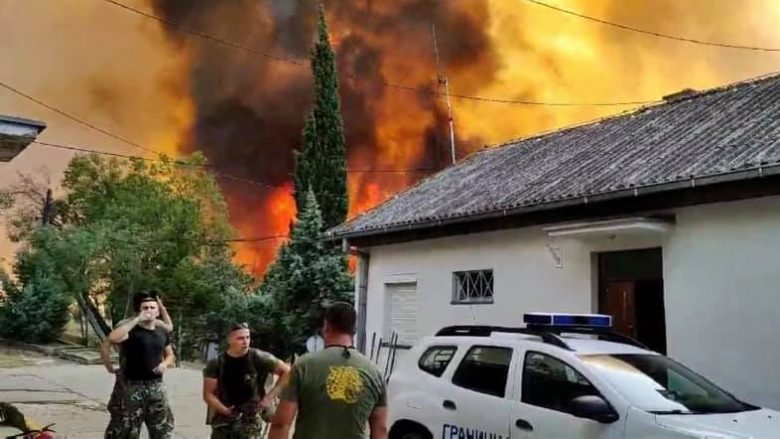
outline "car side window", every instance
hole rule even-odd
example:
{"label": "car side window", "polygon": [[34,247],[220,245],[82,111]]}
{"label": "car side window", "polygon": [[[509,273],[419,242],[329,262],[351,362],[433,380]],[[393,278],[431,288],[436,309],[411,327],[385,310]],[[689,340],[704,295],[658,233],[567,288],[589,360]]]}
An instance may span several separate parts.
{"label": "car side window", "polygon": [[452,380],[453,384],[477,392],[504,398],[513,349],[503,347],[485,346],[473,346],[467,353],[456,370]]}
{"label": "car side window", "polygon": [[431,346],[422,355],[418,363],[418,367],[422,370],[436,377],[441,377],[448,366],[457,350],[456,346]]}
{"label": "car side window", "polygon": [[567,364],[551,356],[536,352],[528,352],[525,357],[522,382],[522,390],[521,399],[523,403],[570,414],[570,404],[572,400],[581,396],[601,396],[598,391],[583,375]]}

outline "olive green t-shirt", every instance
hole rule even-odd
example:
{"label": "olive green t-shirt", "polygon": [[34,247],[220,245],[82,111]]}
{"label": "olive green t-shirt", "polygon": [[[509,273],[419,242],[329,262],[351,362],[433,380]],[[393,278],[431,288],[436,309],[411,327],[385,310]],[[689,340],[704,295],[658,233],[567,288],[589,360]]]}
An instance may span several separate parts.
{"label": "olive green t-shirt", "polygon": [[290,380],[281,393],[281,400],[298,402],[298,412],[295,427],[294,439],[361,439],[367,437],[369,416],[376,408],[386,406],[387,400],[385,383],[379,370],[371,361],[354,349],[349,349],[349,355],[347,359],[344,347],[328,347],[322,351],[302,356],[293,366]]}

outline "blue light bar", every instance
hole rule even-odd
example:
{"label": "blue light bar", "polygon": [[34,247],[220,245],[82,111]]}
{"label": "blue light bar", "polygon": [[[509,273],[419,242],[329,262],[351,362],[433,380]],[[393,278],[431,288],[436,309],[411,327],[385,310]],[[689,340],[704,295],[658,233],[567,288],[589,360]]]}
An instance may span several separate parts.
{"label": "blue light bar", "polygon": [[592,327],[595,328],[612,328],[612,316],[597,314],[576,314],[554,313],[526,313],[524,316],[524,321],[527,325],[548,326]]}

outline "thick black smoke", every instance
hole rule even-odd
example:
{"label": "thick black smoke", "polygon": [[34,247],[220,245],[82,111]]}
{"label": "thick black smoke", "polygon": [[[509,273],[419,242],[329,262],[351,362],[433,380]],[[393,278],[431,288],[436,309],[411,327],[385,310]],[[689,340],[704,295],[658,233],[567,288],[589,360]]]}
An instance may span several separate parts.
{"label": "thick black smoke", "polygon": [[[172,45],[191,54],[188,85],[196,110],[194,127],[183,150],[201,150],[218,169],[250,179],[279,185],[290,181],[293,167],[293,150],[299,147],[304,118],[310,106],[312,92],[308,56],[315,29],[317,2],[309,0],[234,0],[224,3],[207,0],[150,0],[156,13],[169,20],[290,61],[283,62],[228,47],[171,29],[166,29]],[[403,142],[414,160],[397,166],[404,168],[437,168],[449,163],[446,111],[443,102],[427,95],[390,88],[383,83],[395,83],[422,89],[437,90],[436,70],[431,39],[431,24],[435,22],[443,64],[452,72],[474,72],[475,86],[489,81],[496,65],[486,30],[488,17],[483,2],[416,0],[325,0],[326,13],[337,57],[345,132],[350,168],[394,168],[393,155],[385,139],[378,138],[376,126],[394,122],[384,105],[388,93],[402,93],[406,105],[391,110],[433,115],[431,126],[410,126],[409,131],[416,134]],[[265,195],[256,188],[229,181],[221,181],[230,201],[233,217],[246,215],[253,205],[262,210]],[[396,175],[375,173],[354,177],[396,188],[411,183],[426,173]],[[403,62],[411,66],[404,71],[387,72]],[[258,211],[258,235],[263,233],[262,211]]]}

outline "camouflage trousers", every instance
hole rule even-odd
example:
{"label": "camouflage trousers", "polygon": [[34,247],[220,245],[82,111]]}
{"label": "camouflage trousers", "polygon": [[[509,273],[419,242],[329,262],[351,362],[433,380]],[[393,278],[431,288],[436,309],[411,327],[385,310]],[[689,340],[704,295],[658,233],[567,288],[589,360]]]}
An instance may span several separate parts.
{"label": "camouflage trousers", "polygon": [[[138,382],[133,381],[123,382],[118,379],[112,394],[112,401],[117,394],[113,407],[108,409],[111,413],[111,419],[105,434],[105,439],[136,439],[140,438],[141,425],[145,423],[150,439],[173,439],[174,417],[169,405],[167,395],[162,381]],[[111,400],[108,406],[112,406]]]}
{"label": "camouflage trousers", "polygon": [[122,439],[116,434],[121,433],[123,420],[124,409],[124,400],[126,396],[126,384],[121,371],[117,371],[115,377],[115,382],[107,407],[110,417],[109,423],[106,429],[104,437],[106,439]]}
{"label": "camouflage trousers", "polygon": [[258,439],[262,438],[263,428],[263,423],[259,416],[251,418],[247,417],[233,422],[217,422],[212,425],[212,431],[210,439]]}

